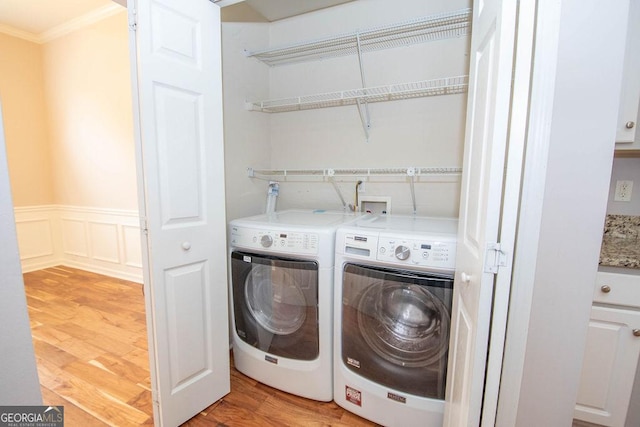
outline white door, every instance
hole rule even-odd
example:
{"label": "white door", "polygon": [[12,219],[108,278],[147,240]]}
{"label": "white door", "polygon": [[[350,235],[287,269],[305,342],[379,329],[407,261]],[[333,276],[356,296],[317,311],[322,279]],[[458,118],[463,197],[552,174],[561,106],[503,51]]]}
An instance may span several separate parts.
{"label": "white door", "polygon": [[155,425],[174,426],[187,420],[229,392],[230,388],[227,301],[226,236],[223,147],[220,9],[208,0],[137,0],[129,3],[134,99],[137,103],[137,152],[142,226],[147,232],[143,237],[145,269],[145,291]]}
{"label": "white door", "polygon": [[[498,242],[502,210],[505,161],[509,123],[514,40],[517,2],[497,0],[474,1],[470,67],[470,78],[466,124],[458,240],[457,260],[452,313],[452,323],[445,412],[445,426],[479,426],[482,407],[489,335],[497,267],[495,262],[499,252],[493,249]],[[512,238],[510,242],[501,241],[502,248],[513,246]]]}

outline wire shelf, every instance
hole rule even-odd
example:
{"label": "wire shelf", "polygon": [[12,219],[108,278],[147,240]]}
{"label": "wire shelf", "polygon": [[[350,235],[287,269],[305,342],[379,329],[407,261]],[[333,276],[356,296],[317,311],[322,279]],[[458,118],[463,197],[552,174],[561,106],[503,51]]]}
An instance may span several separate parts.
{"label": "wire shelf", "polygon": [[344,179],[348,178],[359,179],[371,177],[414,177],[418,178],[423,177],[459,177],[462,171],[460,167],[409,167],[407,168],[364,168],[312,169],[256,169],[250,168],[246,171],[249,177],[265,180],[296,180],[303,181],[308,179],[315,180],[319,178],[323,180],[330,179]]}
{"label": "wire shelf", "polygon": [[269,113],[274,113],[352,105],[362,102],[370,103],[433,96],[463,93],[467,91],[468,83],[468,75],[459,76],[422,81],[334,92],[273,100],[255,101],[248,102],[246,106],[247,110]]}
{"label": "wire shelf", "polygon": [[343,34],[318,40],[281,47],[244,53],[249,57],[253,57],[271,66],[356,54],[358,53],[358,39],[359,37],[361,51],[366,52],[403,46],[449,38],[453,38],[468,35],[470,31],[472,9],[464,9],[454,12],[426,17],[382,27],[378,27],[362,31]]}

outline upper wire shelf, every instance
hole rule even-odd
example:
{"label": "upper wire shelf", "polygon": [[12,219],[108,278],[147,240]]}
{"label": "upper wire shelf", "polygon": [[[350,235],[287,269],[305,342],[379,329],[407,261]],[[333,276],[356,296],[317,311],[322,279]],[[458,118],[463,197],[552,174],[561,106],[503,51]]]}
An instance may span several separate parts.
{"label": "upper wire shelf", "polygon": [[354,105],[360,102],[367,102],[371,103],[422,97],[454,94],[467,92],[468,83],[468,75],[459,76],[383,86],[356,89],[273,100],[251,101],[246,103],[246,108],[251,111],[256,111],[268,113],[275,113],[301,110]]}
{"label": "upper wire shelf", "polygon": [[458,11],[426,17],[395,24],[330,37],[309,42],[251,52],[245,51],[246,56],[255,58],[271,66],[356,54],[358,53],[358,40],[361,52],[366,52],[403,46],[443,39],[468,35],[470,31],[472,13],[471,9],[463,9]]}

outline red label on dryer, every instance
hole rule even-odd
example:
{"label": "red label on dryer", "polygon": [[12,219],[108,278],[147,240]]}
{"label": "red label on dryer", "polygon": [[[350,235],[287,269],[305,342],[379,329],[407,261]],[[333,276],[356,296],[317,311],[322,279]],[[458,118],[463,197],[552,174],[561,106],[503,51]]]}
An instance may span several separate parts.
{"label": "red label on dryer", "polygon": [[345,395],[346,400],[358,406],[362,406],[362,393],[358,390],[348,386],[346,386]]}

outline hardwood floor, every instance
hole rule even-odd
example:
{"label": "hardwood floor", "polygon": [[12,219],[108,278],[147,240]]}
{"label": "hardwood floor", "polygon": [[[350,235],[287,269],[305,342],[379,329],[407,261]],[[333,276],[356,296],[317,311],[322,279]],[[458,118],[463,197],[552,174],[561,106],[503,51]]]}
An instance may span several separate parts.
{"label": "hardwood floor", "polygon": [[[24,280],[33,338],[44,404],[64,405],[66,426],[136,426],[153,424],[143,294],[139,284],[67,267],[56,267],[24,274]],[[231,366],[231,393],[184,424],[190,426],[374,426],[376,425],[342,409],[334,403],[321,403],[291,395],[261,384],[239,373]]]}

